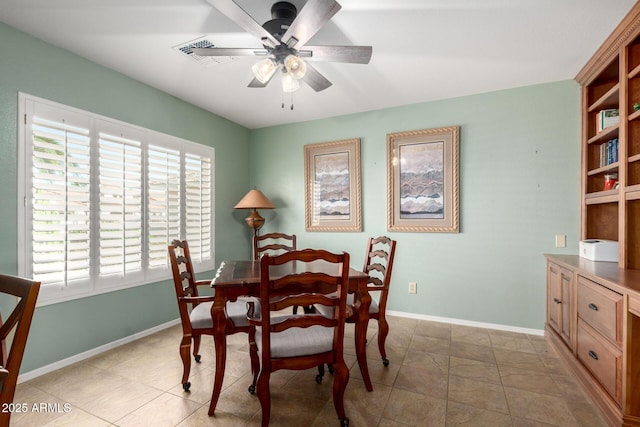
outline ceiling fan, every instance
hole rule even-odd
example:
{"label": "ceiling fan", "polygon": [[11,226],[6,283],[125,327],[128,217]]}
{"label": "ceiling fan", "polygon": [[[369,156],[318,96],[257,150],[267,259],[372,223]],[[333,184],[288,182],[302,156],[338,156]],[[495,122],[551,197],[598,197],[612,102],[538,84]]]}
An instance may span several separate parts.
{"label": "ceiling fan", "polygon": [[255,88],[265,87],[280,70],[282,75],[283,92],[293,92],[299,88],[301,79],[318,93],[333,84],[308,62],[317,61],[368,64],[372,54],[372,46],[310,46],[305,44],[342,8],[335,0],[308,0],[299,13],[294,5],[285,1],[276,2],[271,9],[272,19],[262,25],[258,23],[233,0],[206,0],[214,7],[245,30],[261,40],[263,48],[221,48],[213,47],[192,49],[195,54],[201,56],[255,56],[264,58],[252,66],[254,78],[247,86]]}

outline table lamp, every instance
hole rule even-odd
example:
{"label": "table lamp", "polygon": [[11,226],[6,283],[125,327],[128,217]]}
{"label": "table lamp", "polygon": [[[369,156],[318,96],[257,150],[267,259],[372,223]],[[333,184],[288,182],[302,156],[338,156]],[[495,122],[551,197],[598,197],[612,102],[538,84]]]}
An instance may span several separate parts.
{"label": "table lamp", "polygon": [[271,201],[259,190],[253,189],[248,192],[234,207],[234,209],[252,209],[251,214],[244,219],[249,228],[253,230],[251,245],[253,248],[253,238],[257,235],[257,231],[263,226],[265,219],[258,213],[257,209],[274,209],[275,207]]}

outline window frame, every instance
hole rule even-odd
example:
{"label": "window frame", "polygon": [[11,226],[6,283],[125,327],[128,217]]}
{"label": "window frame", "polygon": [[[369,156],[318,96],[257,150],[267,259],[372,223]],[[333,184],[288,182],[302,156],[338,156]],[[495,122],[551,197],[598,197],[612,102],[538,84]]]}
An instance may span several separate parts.
{"label": "window frame", "polygon": [[[38,306],[53,304],[153,283],[170,278],[170,265],[168,255],[163,265],[150,267],[150,249],[152,245],[157,255],[159,242],[150,243],[149,186],[149,151],[152,146],[178,151],[180,160],[179,187],[179,234],[173,237],[167,236],[168,240],[175,238],[186,239],[186,221],[185,160],[188,155],[200,156],[201,164],[209,164],[210,193],[200,187],[202,194],[207,193],[210,200],[204,200],[202,211],[211,213],[201,218],[200,224],[205,224],[203,242],[209,241],[202,259],[194,260],[194,268],[201,271],[215,269],[215,149],[211,147],[48,100],[18,92],[18,124],[17,165],[18,237],[17,241],[18,257],[18,274],[27,277],[33,277],[33,224],[32,220],[33,182],[33,162],[30,157],[33,149],[32,130],[33,115],[36,108],[46,112],[46,118],[57,119],[64,117],[73,117],[73,123],[80,123],[89,130],[90,164],[90,277],[77,282],[52,284],[42,283]],[[117,276],[100,276],[99,242],[100,238],[99,150],[100,134],[112,134],[119,131],[122,137],[139,139],[141,150],[141,214],[142,258],[141,270],[123,278]]]}

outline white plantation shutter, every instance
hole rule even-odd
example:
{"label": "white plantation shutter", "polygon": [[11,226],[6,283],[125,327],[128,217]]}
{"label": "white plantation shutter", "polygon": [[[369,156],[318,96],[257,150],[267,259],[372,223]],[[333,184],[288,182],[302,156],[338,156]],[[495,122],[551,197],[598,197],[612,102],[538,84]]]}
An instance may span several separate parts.
{"label": "white plantation shutter", "polygon": [[212,261],[212,166],[213,158],[188,152],[185,156],[185,196],[186,238],[189,243],[189,248],[194,266],[201,265],[209,265],[208,261]]}
{"label": "white plantation shutter", "polygon": [[168,263],[167,247],[168,243],[181,236],[181,211],[180,206],[181,188],[181,164],[179,151],[149,144],[148,154],[147,183],[147,195],[148,201],[147,206],[149,230],[148,236],[149,246],[149,268],[167,267]]}
{"label": "white plantation shutter", "polygon": [[142,272],[143,241],[142,159],[141,142],[101,132],[99,136],[99,178],[99,276],[115,275],[119,278],[127,280],[139,276]]}
{"label": "white plantation shutter", "polygon": [[42,281],[38,305],[64,301],[172,278],[166,248],[175,239],[188,239],[195,266],[201,271],[214,268],[214,152],[212,148],[20,93],[18,169],[18,233],[18,274]]}
{"label": "white plantation shutter", "polygon": [[61,120],[55,122],[35,115],[32,119],[31,136],[32,147],[31,168],[32,191],[31,195],[32,259],[31,267],[34,280],[42,281],[44,285],[61,285],[71,281],[88,281],[90,272],[90,176],[91,172],[90,159],[90,138],[88,129],[70,125]]}

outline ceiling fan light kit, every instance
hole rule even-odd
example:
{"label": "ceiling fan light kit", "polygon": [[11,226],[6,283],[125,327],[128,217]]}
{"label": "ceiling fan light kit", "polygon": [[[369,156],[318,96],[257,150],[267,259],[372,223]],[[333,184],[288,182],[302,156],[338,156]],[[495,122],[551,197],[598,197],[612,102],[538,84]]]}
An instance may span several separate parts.
{"label": "ceiling fan light kit", "polygon": [[287,93],[294,92],[299,89],[300,85],[299,80],[292,77],[289,73],[285,72],[283,72],[282,77],[282,82],[283,92]]}
{"label": "ceiling fan light kit", "polygon": [[252,67],[252,71],[256,79],[265,84],[271,79],[277,68],[276,63],[271,58],[267,58],[255,63]]}
{"label": "ceiling fan light kit", "polygon": [[256,63],[252,67],[252,71],[255,77],[260,83],[267,84],[271,79],[277,70],[282,66],[282,83],[284,92],[292,92],[297,90],[300,86],[298,80],[303,78],[306,73],[307,68],[305,62],[301,59],[293,55],[288,55],[284,60],[282,65],[277,63],[273,58],[266,58]]}
{"label": "ceiling fan light kit", "polygon": [[197,56],[268,56],[252,66],[252,71],[255,78],[247,85],[252,88],[265,87],[272,79],[278,69],[282,69],[282,83],[284,92],[292,92],[298,89],[302,80],[317,93],[333,85],[313,66],[308,62],[336,62],[365,64],[369,63],[372,52],[371,46],[310,46],[305,44],[342,8],[335,0],[308,0],[299,13],[294,5],[285,1],[276,2],[271,9],[272,18],[261,26],[233,0],[206,0],[215,8],[245,30],[255,36],[261,41],[263,48],[223,48],[209,47],[192,49]]}
{"label": "ceiling fan light kit", "polygon": [[300,58],[294,55],[288,55],[284,61],[284,65],[289,75],[294,79],[298,80],[304,77],[306,73],[307,67],[305,62]]}

